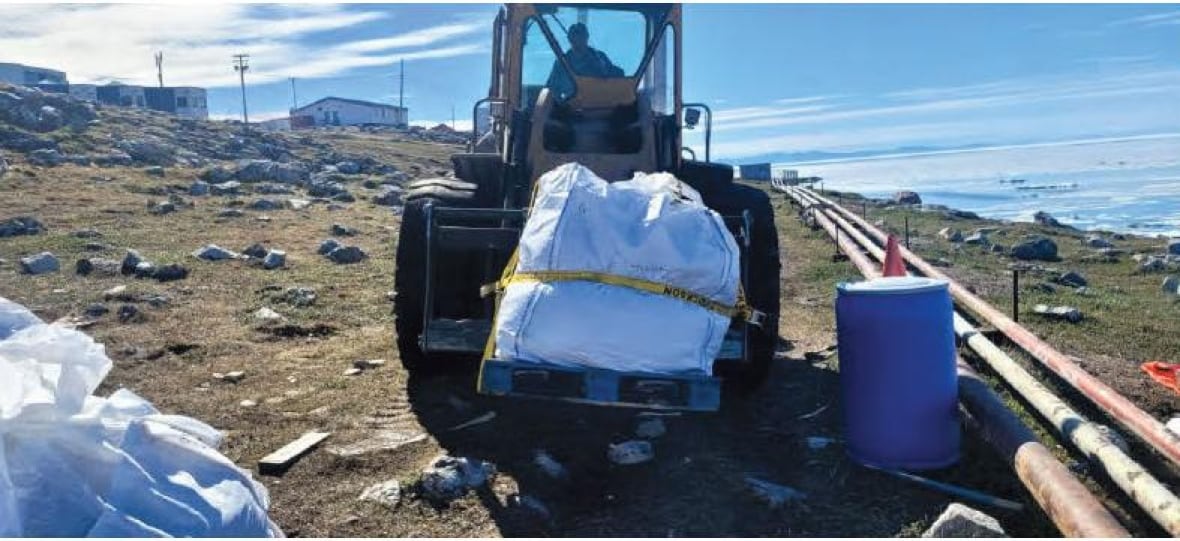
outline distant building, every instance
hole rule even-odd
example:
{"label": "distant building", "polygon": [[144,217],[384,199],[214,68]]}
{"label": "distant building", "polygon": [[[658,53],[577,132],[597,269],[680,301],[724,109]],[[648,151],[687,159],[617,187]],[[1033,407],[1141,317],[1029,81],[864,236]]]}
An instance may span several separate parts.
{"label": "distant building", "polygon": [[771,180],[771,163],[759,163],[755,164],[739,165],[739,178],[746,180],[750,180],[767,181]]}
{"label": "distant building", "polygon": [[98,103],[97,89],[97,85],[89,84],[71,84],[68,88],[68,94],[72,97],[76,99],[94,103]]}
{"label": "distant building", "polygon": [[144,87],[139,86],[127,85],[119,83],[111,83],[96,87],[97,101],[102,104],[128,107],[143,108],[147,107]]}
{"label": "distant building", "polygon": [[186,118],[203,120],[208,118],[207,98],[205,89],[193,87],[143,87],[147,107],[151,109],[170,113]]}
{"label": "distant building", "polygon": [[23,86],[36,86],[41,84],[62,85],[69,85],[65,72],[49,69],[13,63],[0,63],[0,81]]}
{"label": "distant building", "polygon": [[407,126],[407,108],[392,105],[353,99],[336,97],[326,97],[290,111],[290,122],[293,127],[324,126],[368,125]]}

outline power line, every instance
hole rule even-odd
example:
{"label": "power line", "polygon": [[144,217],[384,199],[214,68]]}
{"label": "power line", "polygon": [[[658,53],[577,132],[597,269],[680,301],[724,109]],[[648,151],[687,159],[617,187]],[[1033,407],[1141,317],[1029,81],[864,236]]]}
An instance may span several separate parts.
{"label": "power line", "polygon": [[248,128],[248,119],[246,93],[244,79],[245,73],[249,68],[248,64],[249,54],[233,54],[235,64],[233,69],[240,74],[242,101],[242,110],[244,127]]}

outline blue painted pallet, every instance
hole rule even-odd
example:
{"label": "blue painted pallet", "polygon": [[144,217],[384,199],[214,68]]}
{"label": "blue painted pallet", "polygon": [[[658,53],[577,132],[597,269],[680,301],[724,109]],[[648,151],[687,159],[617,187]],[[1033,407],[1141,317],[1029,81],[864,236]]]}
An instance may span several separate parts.
{"label": "blue painted pallet", "polygon": [[490,359],[482,362],[478,387],[480,393],[497,396],[513,396],[550,399],[579,403],[667,410],[702,411],[716,411],[720,408],[721,379],[705,375],[674,375],[616,371]]}

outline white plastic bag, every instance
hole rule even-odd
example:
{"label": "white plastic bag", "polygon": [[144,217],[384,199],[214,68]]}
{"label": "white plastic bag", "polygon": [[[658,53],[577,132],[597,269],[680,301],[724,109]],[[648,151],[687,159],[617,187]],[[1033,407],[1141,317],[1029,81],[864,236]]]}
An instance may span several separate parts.
{"label": "white plastic bag", "polygon": [[[607,183],[582,166],[571,162],[543,175],[519,244],[517,272],[584,271],[638,279],[682,288],[729,307],[736,303],[739,285],[739,250],[719,215],[704,206],[698,193],[669,174],[638,174],[630,181]],[[731,320],[729,316],[684,300],[622,286],[586,281],[556,281],[547,283],[513,282],[505,290],[496,319],[496,356],[505,359],[592,367],[623,371],[666,373],[710,373]]]}
{"label": "white plastic bag", "polygon": [[160,414],[150,403],[126,389],[105,398],[91,395],[112,365],[102,346],[77,330],[45,324],[22,307],[0,297],[0,537],[165,536],[206,536],[229,537],[281,536],[281,531],[267,520],[268,499],[264,487],[215,450],[222,437],[215,429],[193,418]]}

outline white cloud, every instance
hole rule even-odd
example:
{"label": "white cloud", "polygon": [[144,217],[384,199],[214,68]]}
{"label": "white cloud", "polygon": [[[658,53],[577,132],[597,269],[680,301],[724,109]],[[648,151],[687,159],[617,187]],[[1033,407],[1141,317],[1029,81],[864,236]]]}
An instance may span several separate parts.
{"label": "white cloud", "polygon": [[1180,25],[1180,10],[1176,10],[1133,17],[1108,22],[1108,26],[1122,26],[1129,25],[1147,27],[1169,26],[1174,25]]}
{"label": "white cloud", "polygon": [[233,53],[250,54],[249,83],[267,83],[291,77],[322,77],[336,75],[358,68],[392,64],[399,59],[416,60],[474,54],[485,50],[482,41],[467,43],[448,42],[476,32],[473,24],[448,23],[383,38],[314,45],[305,42],[308,35],[344,30],[387,19],[391,14],[366,8],[352,9],[340,5],[146,4],[74,5],[1,5],[0,50],[6,60],[65,70],[72,82],[103,82],[113,79],[136,84],[154,84],[156,71],[151,55],[163,50],[165,84],[218,87],[238,84],[231,60]]}

